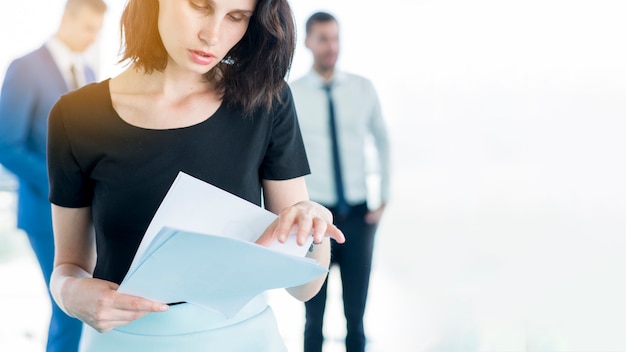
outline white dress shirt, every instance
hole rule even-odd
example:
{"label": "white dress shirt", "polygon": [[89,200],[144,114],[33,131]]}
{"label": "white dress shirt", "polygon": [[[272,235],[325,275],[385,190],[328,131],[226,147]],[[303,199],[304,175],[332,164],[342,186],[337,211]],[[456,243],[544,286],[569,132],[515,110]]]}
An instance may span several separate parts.
{"label": "white dress shirt", "polygon": [[[337,129],[344,190],[347,201],[353,205],[367,201],[368,192],[367,185],[368,168],[369,164],[366,153],[366,144],[371,135],[376,150],[378,169],[380,177],[380,194],[382,203],[389,199],[390,169],[389,141],[377,94],[371,82],[364,77],[344,72],[335,72],[332,84],[332,93]],[[307,187],[311,199],[329,206],[335,205],[337,201],[334,182],[329,116],[329,106],[324,79],[312,69],[308,74],[290,83],[291,88],[312,174],[306,176]]]}
{"label": "white dress shirt", "polygon": [[71,69],[73,65],[75,68],[76,76],[78,87],[80,87],[86,84],[85,65],[82,54],[71,51],[66,45],[55,36],[54,36],[45,43],[46,47],[50,52],[56,64],[63,76],[69,89],[72,89],[74,84]]}

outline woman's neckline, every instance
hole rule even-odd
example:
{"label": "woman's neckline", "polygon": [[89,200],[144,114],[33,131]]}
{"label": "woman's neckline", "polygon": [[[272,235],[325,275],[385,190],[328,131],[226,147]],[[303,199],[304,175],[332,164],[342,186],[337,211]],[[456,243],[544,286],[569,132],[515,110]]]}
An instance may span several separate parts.
{"label": "woman's neckline", "polygon": [[162,131],[176,131],[190,129],[208,123],[221,115],[221,111],[225,108],[224,102],[221,102],[218,108],[211,114],[202,120],[192,124],[178,127],[166,128],[153,128],[141,126],[131,123],[124,119],[118,112],[115,108],[113,104],[113,100],[112,95],[110,88],[110,84],[111,78],[108,78],[102,82],[105,86],[106,93],[108,101],[108,105],[110,109],[114,114],[116,119],[117,119],[125,125],[135,129],[147,131],[153,131],[157,132]]}

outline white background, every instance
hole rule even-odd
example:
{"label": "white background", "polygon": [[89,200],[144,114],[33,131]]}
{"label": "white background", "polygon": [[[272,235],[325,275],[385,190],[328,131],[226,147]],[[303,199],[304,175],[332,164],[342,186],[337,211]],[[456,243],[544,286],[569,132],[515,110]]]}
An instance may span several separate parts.
{"label": "white background", "polygon": [[[299,29],[299,43],[290,79],[308,71],[311,57],[302,45],[305,19],[315,10],[326,9],[340,18],[342,33],[341,69],[369,76],[377,87],[390,128],[394,155],[393,201],[379,231],[367,329],[381,351],[626,351],[626,272],[626,169],[625,165],[626,143],[626,4],[622,1],[493,0],[467,1],[404,0],[370,1],[291,0]],[[35,0],[26,2],[6,1],[0,2],[0,72],[15,55],[38,47],[56,27],[63,1]],[[110,9],[98,47],[91,54],[102,79],[116,74],[122,68],[115,65],[119,44],[118,20],[123,1],[109,1]]]}

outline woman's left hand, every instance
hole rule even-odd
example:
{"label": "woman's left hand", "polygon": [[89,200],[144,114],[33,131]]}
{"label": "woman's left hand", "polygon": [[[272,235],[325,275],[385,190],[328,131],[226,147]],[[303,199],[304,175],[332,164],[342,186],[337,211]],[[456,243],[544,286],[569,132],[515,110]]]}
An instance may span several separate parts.
{"label": "woman's left hand", "polygon": [[321,243],[325,237],[329,237],[340,243],[345,243],[345,238],[343,234],[332,222],[332,215],[329,210],[317,203],[310,201],[301,201],[292,206],[285,208],[278,214],[278,218],[273,222],[268,227],[255,243],[268,246],[275,241],[283,243],[287,240],[288,236],[295,231],[298,245],[304,245],[308,236],[313,236],[313,243]]}

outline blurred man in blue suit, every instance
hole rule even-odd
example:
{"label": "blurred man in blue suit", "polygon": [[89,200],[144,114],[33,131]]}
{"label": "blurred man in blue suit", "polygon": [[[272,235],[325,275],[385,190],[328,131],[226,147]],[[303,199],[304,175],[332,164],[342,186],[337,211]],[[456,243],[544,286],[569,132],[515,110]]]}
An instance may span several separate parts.
{"label": "blurred man in blue suit", "polygon": [[[7,70],[0,95],[0,163],[15,175],[19,181],[17,219],[18,227],[25,231],[39,263],[47,286],[53,269],[54,247],[51,219],[51,208],[48,198],[48,184],[46,162],[47,119],[50,109],[62,94],[95,80],[94,71],[88,67],[82,57],[82,53],[94,42],[102,26],[106,5],[102,0],[68,0],[57,32],[40,48],[13,61]],[[65,315],[51,298],[52,314],[48,334],[47,351],[62,352],[77,351],[82,325],[80,321]]]}

